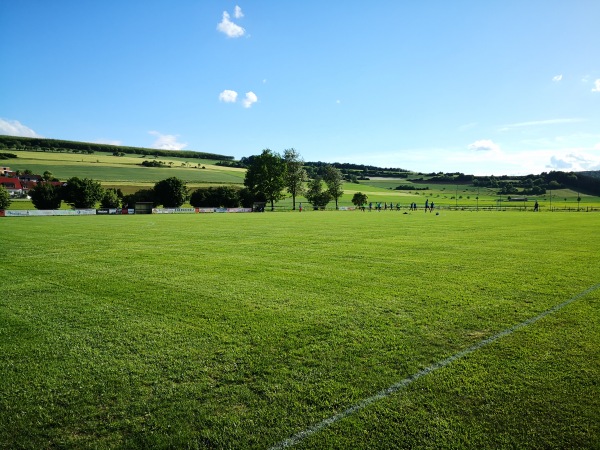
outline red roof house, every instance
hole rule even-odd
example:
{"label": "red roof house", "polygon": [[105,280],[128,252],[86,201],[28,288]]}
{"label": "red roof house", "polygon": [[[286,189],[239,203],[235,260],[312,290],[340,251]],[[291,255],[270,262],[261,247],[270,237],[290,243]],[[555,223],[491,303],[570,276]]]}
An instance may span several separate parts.
{"label": "red roof house", "polygon": [[11,196],[21,196],[23,193],[23,188],[19,178],[0,177],[0,184],[8,191]]}

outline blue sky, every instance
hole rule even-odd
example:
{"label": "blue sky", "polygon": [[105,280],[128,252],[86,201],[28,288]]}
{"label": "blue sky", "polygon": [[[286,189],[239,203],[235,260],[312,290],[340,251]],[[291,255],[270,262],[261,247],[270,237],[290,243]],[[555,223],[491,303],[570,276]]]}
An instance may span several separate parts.
{"label": "blue sky", "polygon": [[21,0],[0,2],[0,52],[4,64],[0,74],[0,133],[147,147],[197,150],[241,157],[259,153],[266,147],[278,152],[294,147],[306,161],[349,162],[422,171],[464,172],[481,175],[524,174],[555,170],[600,170],[600,0],[383,1],[305,1],[131,0]]}

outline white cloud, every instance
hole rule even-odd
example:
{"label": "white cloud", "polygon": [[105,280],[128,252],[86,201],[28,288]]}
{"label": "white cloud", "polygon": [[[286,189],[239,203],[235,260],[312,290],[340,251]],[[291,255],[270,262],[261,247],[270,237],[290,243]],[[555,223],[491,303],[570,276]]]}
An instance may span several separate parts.
{"label": "white cloud", "polygon": [[564,154],[551,156],[550,163],[545,167],[552,169],[574,171],[599,170],[600,166],[600,156],[585,152],[577,151]]}
{"label": "white cloud", "polygon": [[563,75],[561,74],[559,75],[557,75],[552,78],[552,81],[557,82],[561,81],[563,77]]}
{"label": "white cloud", "polygon": [[245,97],[242,103],[245,108],[250,108],[253,104],[257,102],[258,100],[257,96],[252,91],[245,93]]}
{"label": "white cloud", "polygon": [[557,156],[552,156],[548,168],[559,169],[559,170],[571,168],[571,164],[565,160],[555,157]]}
{"label": "white cloud", "polygon": [[0,134],[13,136],[28,137],[42,137],[30,128],[22,124],[16,120],[5,120],[0,118]]}
{"label": "white cloud", "polygon": [[149,134],[156,136],[157,138],[152,145],[152,148],[168,150],[182,150],[189,144],[183,143],[177,141],[179,135],[164,135],[156,131],[149,131]]}
{"label": "white cloud", "polygon": [[231,21],[229,13],[224,10],[222,20],[217,26],[217,30],[224,33],[231,38],[237,38],[243,36],[245,33],[245,29]]}
{"label": "white cloud", "polygon": [[230,90],[223,90],[219,95],[219,100],[226,103],[235,103],[237,100],[238,93],[236,91]]}
{"label": "white cloud", "polygon": [[596,79],[594,83],[594,88],[592,88],[592,92],[600,92],[600,79]]}
{"label": "white cloud", "polygon": [[487,152],[498,152],[500,149],[499,145],[490,140],[482,139],[484,140],[479,140],[467,146],[468,150]]}
{"label": "white cloud", "polygon": [[244,15],[240,6],[236,5],[234,11],[234,16],[236,19],[240,19],[240,18],[244,17]]}

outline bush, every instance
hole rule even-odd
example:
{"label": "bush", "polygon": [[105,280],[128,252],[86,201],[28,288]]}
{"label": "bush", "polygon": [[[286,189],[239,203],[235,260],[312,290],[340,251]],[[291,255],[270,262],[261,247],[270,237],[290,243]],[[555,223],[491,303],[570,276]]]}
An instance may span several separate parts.
{"label": "bush", "polygon": [[116,189],[107,189],[104,194],[99,205],[103,208],[120,208],[120,199]]}
{"label": "bush", "polygon": [[156,201],[153,189],[141,189],[132,194],[127,195],[123,197],[122,202],[124,208],[134,208],[137,202],[152,202],[154,207],[159,205]]}
{"label": "bush", "polygon": [[235,208],[240,206],[241,199],[240,196],[241,189],[229,186],[219,186],[217,187],[200,188],[193,192],[190,198],[190,204],[195,207],[216,207]]}

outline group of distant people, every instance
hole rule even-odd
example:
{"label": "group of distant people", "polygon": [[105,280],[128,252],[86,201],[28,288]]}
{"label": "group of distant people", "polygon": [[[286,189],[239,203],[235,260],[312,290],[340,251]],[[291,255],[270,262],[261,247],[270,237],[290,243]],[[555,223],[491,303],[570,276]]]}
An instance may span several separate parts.
{"label": "group of distant people", "polygon": [[[374,206],[373,202],[368,203],[368,210],[371,211],[374,209],[378,211],[385,210],[394,210],[394,205],[391,201],[389,205],[389,207],[387,203],[383,202],[383,208],[381,202],[377,202]],[[395,208],[396,210],[400,210],[400,204],[396,202]],[[366,208],[365,205],[361,205],[360,209],[365,212]]]}
{"label": "group of distant people", "polygon": [[[395,207],[391,201],[388,207],[387,203],[383,202],[383,209],[381,201],[374,204],[375,203],[371,202],[368,205],[368,210],[371,211],[374,209],[378,211],[385,210],[392,210],[396,209],[398,212],[401,208],[400,203],[396,203]],[[426,199],[424,208],[425,212],[433,212],[435,205],[433,201],[429,202],[429,199]],[[412,202],[409,206],[409,211],[417,211],[418,207],[416,202]],[[539,209],[539,205],[537,199],[535,202],[533,211],[538,213]],[[367,208],[365,203],[358,208],[364,212]],[[435,214],[439,215],[439,211]]]}
{"label": "group of distant people", "polygon": [[[384,202],[375,202],[377,203],[370,202],[368,205],[369,212],[375,210],[379,211],[384,210],[395,210],[400,211],[401,207],[399,203],[393,204],[391,201],[389,205]],[[425,212],[432,212],[435,206],[433,200],[430,204],[428,198],[425,203]],[[414,202],[410,204],[409,209],[411,211],[417,211],[418,209],[417,204]],[[361,211],[365,212],[367,208],[364,204],[360,206]]]}

